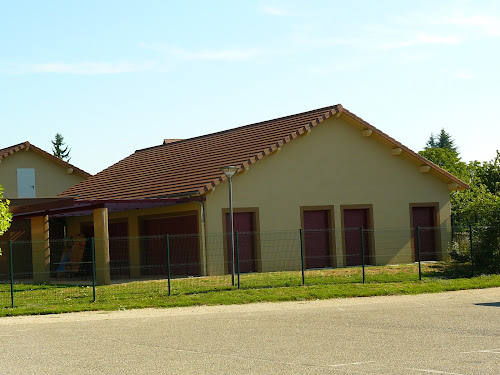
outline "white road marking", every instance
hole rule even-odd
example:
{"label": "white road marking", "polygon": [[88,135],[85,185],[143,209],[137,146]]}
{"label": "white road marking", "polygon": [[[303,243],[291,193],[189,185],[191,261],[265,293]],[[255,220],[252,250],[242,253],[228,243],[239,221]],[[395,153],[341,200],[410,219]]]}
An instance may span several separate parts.
{"label": "white road marking", "polygon": [[489,349],[487,350],[480,350],[464,352],[460,352],[463,354],[480,353],[489,353],[500,354],[500,349]]}
{"label": "white road marking", "polygon": [[454,375],[466,375],[464,374],[456,373],[443,371],[435,370],[422,369],[412,368],[408,368],[411,370],[423,372],[435,374],[439,374]]}
{"label": "white road marking", "polygon": [[371,363],[375,363],[375,361],[366,361],[364,362],[356,362],[340,364],[328,365],[328,367],[340,367],[354,365],[359,365]]}

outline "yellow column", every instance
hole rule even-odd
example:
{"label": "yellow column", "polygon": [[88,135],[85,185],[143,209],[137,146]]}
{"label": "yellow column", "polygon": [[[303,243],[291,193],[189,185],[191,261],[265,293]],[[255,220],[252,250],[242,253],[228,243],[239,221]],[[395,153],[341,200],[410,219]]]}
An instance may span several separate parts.
{"label": "yellow column", "polygon": [[139,235],[139,221],[137,215],[131,214],[128,219],[129,252],[130,277],[140,277],[141,275],[140,242]]}
{"label": "yellow column", "polygon": [[200,245],[201,273],[202,276],[208,276],[207,263],[206,241],[205,222],[205,208],[203,202],[196,202],[200,205],[199,218],[200,218],[199,223],[199,234],[200,232],[199,241]]}
{"label": "yellow column", "polygon": [[32,250],[33,279],[35,283],[46,283],[50,282],[50,256],[49,233],[49,223],[48,216],[31,217],[31,228]]}
{"label": "yellow column", "polygon": [[96,275],[96,283],[100,285],[105,285],[110,283],[110,268],[109,245],[108,218],[108,212],[107,208],[93,209],[94,234]]}

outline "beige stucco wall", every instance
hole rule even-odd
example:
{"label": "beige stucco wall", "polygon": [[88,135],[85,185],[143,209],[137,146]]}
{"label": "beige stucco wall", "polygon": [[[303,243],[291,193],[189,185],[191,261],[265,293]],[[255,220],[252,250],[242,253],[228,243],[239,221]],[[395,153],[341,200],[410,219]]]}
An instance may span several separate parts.
{"label": "beige stucco wall", "polygon": [[[233,203],[236,208],[259,207],[260,252],[259,256],[263,259],[261,270],[266,271],[300,267],[300,246],[298,231],[301,225],[300,206],[334,206],[335,237],[338,266],[343,265],[343,256],[341,228],[341,205],[373,204],[373,213],[375,264],[382,264],[412,261],[410,221],[410,203],[439,203],[439,225],[443,228],[441,237],[443,254],[447,251],[450,223],[450,196],[446,182],[429,173],[420,173],[418,164],[402,156],[392,156],[390,147],[372,137],[363,137],[360,129],[348,123],[341,117],[328,119],[314,128],[310,134],[304,135],[283,146],[281,150],[256,163],[246,172],[240,173],[233,178]],[[222,209],[228,207],[228,183],[224,182],[208,194],[206,203],[207,233],[219,233],[223,232]],[[207,243],[209,274],[223,273],[224,250],[223,246]],[[290,254],[298,254],[294,261],[293,256],[284,257],[283,247]]]}
{"label": "beige stucco wall", "polygon": [[10,198],[17,198],[17,168],[35,168],[36,197],[53,197],[86,178],[74,172],[71,174],[67,174],[67,168],[52,161],[38,153],[31,150],[27,151],[19,151],[2,160],[0,164],[0,184],[4,189],[3,197]]}

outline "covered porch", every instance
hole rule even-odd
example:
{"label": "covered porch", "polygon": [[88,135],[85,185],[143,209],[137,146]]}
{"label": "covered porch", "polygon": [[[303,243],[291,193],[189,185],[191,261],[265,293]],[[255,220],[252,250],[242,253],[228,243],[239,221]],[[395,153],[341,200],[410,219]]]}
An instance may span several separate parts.
{"label": "covered porch", "polygon": [[[198,276],[207,274],[205,243],[204,197],[188,197],[95,200],[72,198],[53,198],[12,200],[10,208],[16,222],[22,221],[27,222],[31,241],[13,241],[25,254],[23,268],[32,271],[32,278],[35,283],[49,283],[69,275],[88,276],[92,255],[97,285],[109,284],[112,279],[135,279],[143,277],[156,278],[166,276],[167,246],[169,246],[170,260],[177,266],[167,271],[179,276]],[[63,230],[54,231],[49,227],[56,222],[63,226]],[[4,246],[4,255],[9,255],[9,249]],[[171,237],[167,245],[166,234]]]}

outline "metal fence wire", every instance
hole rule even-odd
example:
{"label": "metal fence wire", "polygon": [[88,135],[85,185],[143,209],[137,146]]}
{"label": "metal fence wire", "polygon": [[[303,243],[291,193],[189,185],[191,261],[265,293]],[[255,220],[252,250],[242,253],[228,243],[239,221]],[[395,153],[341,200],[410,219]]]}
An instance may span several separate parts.
{"label": "metal fence wire", "polygon": [[38,241],[16,241],[0,242],[0,306],[9,307],[26,306],[37,302],[31,296],[51,293],[55,295],[54,304],[63,304],[75,299],[95,300],[100,297],[95,290],[98,284],[124,284],[142,281],[141,287],[137,287],[134,298],[148,298],[149,292],[168,298],[171,294],[196,293],[220,290],[299,286],[309,285],[378,282],[395,282],[405,280],[420,280],[431,277],[470,277],[485,271],[477,261],[488,255],[485,249],[477,246],[481,242],[480,233],[474,226],[455,228],[378,229],[362,228],[256,232],[234,232],[234,243],[230,233],[220,234],[164,235],[133,237],[112,237],[108,239],[79,237]]}

